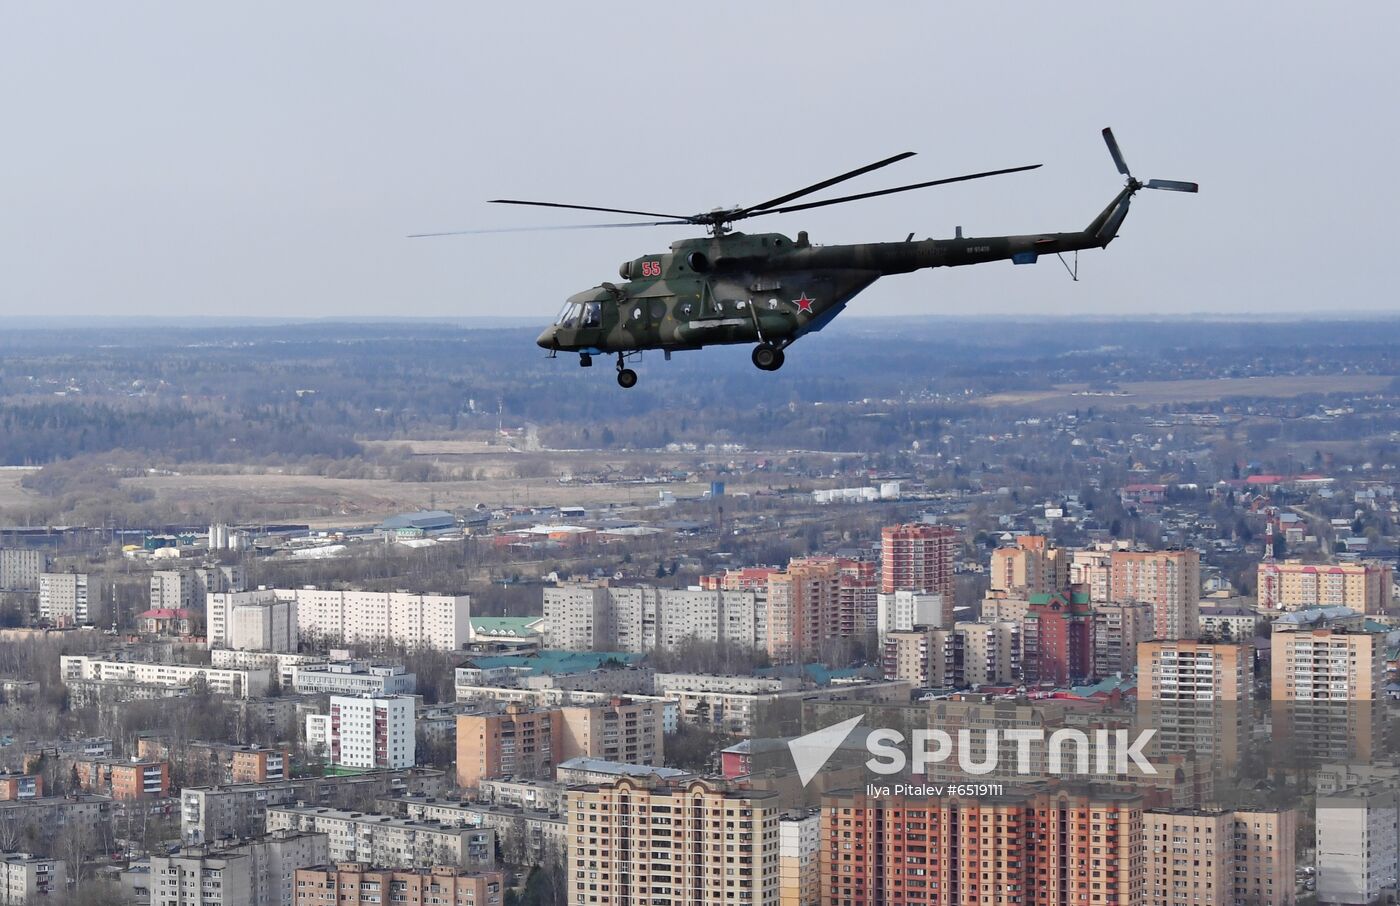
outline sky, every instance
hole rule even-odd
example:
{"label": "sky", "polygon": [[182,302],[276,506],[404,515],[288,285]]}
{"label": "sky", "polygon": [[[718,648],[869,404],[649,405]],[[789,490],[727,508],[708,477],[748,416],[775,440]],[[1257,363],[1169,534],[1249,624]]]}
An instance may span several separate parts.
{"label": "sky", "polygon": [[1000,263],[885,278],[847,309],[862,314],[1306,315],[1397,311],[1389,270],[1397,189],[1393,167],[1400,72],[1393,63],[1400,3],[1239,3],[710,3],[138,2],[0,4],[0,316],[161,317],[551,317],[567,295],[615,278],[619,264],[700,232],[687,226],[406,239],[408,233],[607,221],[611,216],[485,204],[498,196],[684,213],[758,201],[908,149],[917,156],[831,191],[843,194],[994,168],[1042,162],[1043,169],[751,222],[753,226],[830,244],[951,236],[959,224],[968,236],[1082,229],[1122,185],[1098,132],[1111,124],[1135,175],[1199,181],[1200,195],[1143,191],[1111,248],[1081,253],[1077,284],[1052,257],[1031,268]]}

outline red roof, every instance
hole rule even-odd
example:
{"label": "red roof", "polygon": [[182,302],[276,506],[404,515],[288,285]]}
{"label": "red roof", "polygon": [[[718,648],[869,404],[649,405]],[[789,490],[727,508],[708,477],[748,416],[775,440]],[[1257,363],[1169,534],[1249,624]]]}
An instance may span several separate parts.
{"label": "red roof", "polygon": [[159,609],[150,609],[139,614],[137,618],[170,619],[185,619],[189,618],[189,611],[183,608],[177,609],[157,608]]}

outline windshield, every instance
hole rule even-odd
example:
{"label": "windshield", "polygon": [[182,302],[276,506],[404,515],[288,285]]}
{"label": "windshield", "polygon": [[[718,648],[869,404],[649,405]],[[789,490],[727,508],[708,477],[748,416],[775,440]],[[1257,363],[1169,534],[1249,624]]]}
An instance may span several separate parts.
{"label": "windshield", "polygon": [[556,323],[558,326],[566,328],[575,328],[579,326],[581,320],[583,305],[582,303],[566,303],[560,313]]}

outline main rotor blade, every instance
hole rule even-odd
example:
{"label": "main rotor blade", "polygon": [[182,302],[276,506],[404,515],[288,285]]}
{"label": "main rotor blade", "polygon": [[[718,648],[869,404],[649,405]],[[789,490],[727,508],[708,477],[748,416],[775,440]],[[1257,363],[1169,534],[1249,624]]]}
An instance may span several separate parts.
{"label": "main rotor blade", "polygon": [[1145,188],[1154,189],[1160,189],[1172,191],[1192,193],[1197,193],[1199,189],[1198,183],[1172,180],[1150,179],[1145,184]]}
{"label": "main rotor blade", "polygon": [[487,203],[535,206],[626,214],[640,216],[667,218],[691,222],[691,215],[680,215],[603,207],[548,202],[504,199],[494,199]]}
{"label": "main rotor blade", "polygon": [[798,190],[737,211],[734,219],[750,216],[755,212],[762,211],[853,178],[914,156],[915,152],[907,151]]}
{"label": "main rotor blade", "polygon": [[1131,174],[1110,128],[1105,127],[1102,131],[1103,136],[1106,143],[1119,172],[1124,176],[1131,177]]}
{"label": "main rotor blade", "polygon": [[743,216],[758,216],[767,214],[786,213],[853,201],[935,186],[1030,170],[1041,167],[1041,164],[1037,164],[976,173],[925,182],[820,201],[758,211]]}
{"label": "main rotor blade", "polygon": [[448,236],[539,231],[551,231],[614,228],[647,227],[665,225],[691,225],[690,220],[662,220],[664,221],[591,224],[529,226],[501,228],[477,229],[417,234],[411,234],[406,238],[424,238]]}

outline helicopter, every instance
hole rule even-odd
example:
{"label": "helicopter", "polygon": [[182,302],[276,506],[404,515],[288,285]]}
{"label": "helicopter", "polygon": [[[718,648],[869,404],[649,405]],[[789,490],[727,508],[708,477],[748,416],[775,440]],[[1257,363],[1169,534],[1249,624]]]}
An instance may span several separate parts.
{"label": "helicopter", "polygon": [[760,216],[790,213],[919,189],[1037,169],[1039,164],[986,171],[815,201],[792,204],[796,200],[915,155],[907,151],[754,205],[688,215],[516,199],[493,199],[490,203],[567,209],[661,218],[645,221],[416,234],[411,238],[538,229],[584,229],[688,225],[705,227],[708,237],[674,241],[669,252],[650,254],[624,262],[618,270],[622,283],[607,282],[569,297],[557,319],[536,340],[552,359],[561,353],[577,353],[581,367],[591,367],[594,356],[616,356],[617,383],[624,388],[634,387],[639,377],[627,362],[649,350],[661,350],[668,361],[672,353],[715,345],[754,344],[750,360],[760,371],[776,371],[784,365],[786,349],[803,336],[822,330],[856,295],[882,277],[928,268],[962,266],[1009,259],[1015,265],[1034,264],[1041,256],[1073,252],[1076,256],[1080,249],[1106,248],[1118,233],[1134,196],[1141,188],[1196,193],[1197,183],[1133,177],[1110,128],[1101,133],[1125,185],[1083,231],[965,238],[958,226],[954,238],[905,241],[826,246],[813,245],[804,230],[794,239],[779,233],[746,234],[732,229],[734,223]]}

